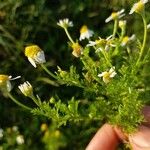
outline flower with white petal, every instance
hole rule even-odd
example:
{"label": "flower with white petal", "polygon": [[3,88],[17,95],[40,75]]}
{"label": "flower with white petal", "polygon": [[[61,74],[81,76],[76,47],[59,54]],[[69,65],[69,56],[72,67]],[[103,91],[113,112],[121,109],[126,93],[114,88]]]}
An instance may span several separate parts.
{"label": "flower with white petal", "polygon": [[16,141],[18,145],[20,145],[24,144],[24,139],[23,135],[19,135],[16,137]]}
{"label": "flower with white petal", "polygon": [[73,22],[71,20],[70,22],[68,18],[66,18],[64,19],[58,20],[60,21],[56,24],[59,26],[63,28],[73,27],[71,26],[73,26]]}
{"label": "flower with white petal", "polygon": [[25,49],[25,57],[26,55],[28,59],[31,64],[36,68],[36,64],[42,64],[46,62],[45,58],[44,51],[42,51],[38,45],[30,45],[32,46],[27,46]]}
{"label": "flower with white petal", "polygon": [[120,19],[121,18],[125,15],[124,12],[126,10],[123,9],[117,12],[112,12],[112,14],[104,21],[107,23],[112,20]]}
{"label": "flower with white petal", "polygon": [[18,87],[22,93],[26,96],[31,97],[33,96],[33,88],[31,84],[27,81],[22,84],[18,86]]}
{"label": "flower with white petal", "polygon": [[0,88],[2,91],[6,91],[10,92],[12,88],[10,81],[10,80],[14,80],[19,78],[22,76],[18,76],[14,78],[11,77],[13,76],[9,76],[7,75],[1,74],[0,77]]}
{"label": "flower with white petal", "polygon": [[72,53],[75,57],[80,57],[83,53],[83,48],[79,45],[78,41],[77,43],[73,43],[72,46],[71,46],[73,50]]}
{"label": "flower with white petal", "polygon": [[90,31],[86,25],[83,25],[80,30],[80,38],[79,39],[80,41],[86,39],[87,38],[88,39],[93,36],[94,33],[91,29]]}
{"label": "flower with white petal", "polygon": [[115,67],[113,67],[108,71],[102,72],[102,73],[98,75],[98,77],[102,77],[103,79],[103,80],[106,84],[110,82],[111,78],[116,77],[114,76],[118,73],[115,72]]}
{"label": "flower with white petal", "polygon": [[115,47],[116,46],[114,42],[114,39],[112,37],[112,35],[110,36],[105,39],[104,39],[100,37],[99,38],[98,40],[93,41],[89,41],[89,44],[87,44],[87,47],[91,46],[95,46],[96,50],[96,52],[102,51],[103,50],[107,50],[105,51],[109,50],[110,47]]}
{"label": "flower with white petal", "polygon": [[130,42],[135,40],[136,37],[133,33],[133,35],[129,37],[127,36],[123,37],[121,44],[121,46],[125,46],[126,45]]}
{"label": "flower with white petal", "polygon": [[134,4],[129,13],[129,14],[133,14],[134,12],[139,13],[143,13],[145,5],[148,1],[149,0],[140,0],[140,1]]}

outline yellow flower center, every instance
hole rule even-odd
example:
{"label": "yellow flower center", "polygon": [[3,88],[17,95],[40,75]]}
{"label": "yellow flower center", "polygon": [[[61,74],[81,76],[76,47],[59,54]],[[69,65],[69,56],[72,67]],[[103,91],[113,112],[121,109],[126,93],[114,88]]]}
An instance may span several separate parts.
{"label": "yellow flower center", "polygon": [[109,72],[105,72],[105,74],[103,76],[104,78],[109,79],[110,77],[110,73]]}
{"label": "yellow flower center", "polygon": [[118,17],[118,13],[117,12],[113,12],[111,15],[112,19],[117,19]]}
{"label": "yellow flower center", "polygon": [[0,85],[1,85],[7,81],[9,80],[9,76],[7,75],[0,75]]}
{"label": "yellow flower center", "polygon": [[144,7],[144,3],[141,1],[139,1],[136,6],[135,8],[135,12],[140,13],[143,11]]}
{"label": "yellow flower center", "polygon": [[48,128],[47,124],[45,123],[44,122],[41,126],[41,131],[43,131],[43,132],[47,130]]}
{"label": "yellow flower center", "polygon": [[98,39],[100,40],[95,40],[96,44],[97,45],[101,46],[105,46],[106,42],[106,40],[104,39]]}
{"label": "yellow flower center", "polygon": [[34,58],[35,55],[37,55],[37,53],[41,51],[40,47],[36,45],[30,45],[32,46],[27,46],[25,49],[25,56],[32,58]]}
{"label": "yellow flower center", "polygon": [[122,43],[127,43],[129,41],[129,37],[127,36],[125,36],[122,41]]}
{"label": "yellow flower center", "polygon": [[106,83],[110,82],[110,73],[109,72],[105,72],[105,74],[103,76],[103,81]]}
{"label": "yellow flower center", "polygon": [[88,30],[87,26],[85,25],[83,25],[80,30],[80,32],[81,34],[87,32]]}

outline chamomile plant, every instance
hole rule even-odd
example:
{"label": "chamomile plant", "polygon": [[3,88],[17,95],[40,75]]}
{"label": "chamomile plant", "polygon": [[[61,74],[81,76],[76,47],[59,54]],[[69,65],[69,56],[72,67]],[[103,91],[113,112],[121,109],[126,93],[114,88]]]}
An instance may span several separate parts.
{"label": "chamomile plant", "polygon": [[[141,111],[143,107],[149,103],[146,96],[150,88],[149,85],[144,81],[146,80],[143,72],[145,67],[149,63],[149,46],[147,40],[147,33],[148,27],[145,14],[145,6],[148,1],[146,0],[141,0],[132,6],[130,13],[123,9],[113,13],[105,19],[106,27],[109,22],[114,22],[114,27],[111,34],[106,36],[105,38],[100,35],[96,37],[93,30],[88,28],[87,25],[83,25],[79,30],[80,36],[73,39],[69,31],[69,28],[73,28],[73,22],[67,18],[60,20],[57,24],[60,28],[64,30],[69,40],[68,44],[70,48],[70,57],[73,57],[80,62],[80,66],[71,65],[66,71],[63,67],[58,66],[57,71],[53,73],[45,66],[46,61],[44,51],[38,45],[32,45],[25,48],[25,55],[33,66],[34,67],[42,67],[47,73],[51,79],[58,83],[59,88],[66,86],[71,88],[76,86],[79,90],[77,96],[73,94],[71,100],[64,100],[55,95],[48,101],[43,101],[39,96],[35,95],[31,84],[27,81],[19,86],[20,91],[26,96],[32,99],[35,103],[36,107],[31,109],[31,112],[36,115],[42,115],[55,122],[58,126],[65,125],[70,122],[79,123],[82,121],[95,121],[103,123],[109,123],[115,126],[119,126],[124,132],[129,133],[136,131],[138,126],[145,121]],[[127,36],[127,27],[128,21],[123,17],[125,16],[134,17],[134,15],[140,15],[143,23],[143,37],[141,41],[135,32]],[[3,76],[0,76],[0,89],[4,82],[6,90],[8,88],[9,78],[7,75],[7,79],[3,79]]]}

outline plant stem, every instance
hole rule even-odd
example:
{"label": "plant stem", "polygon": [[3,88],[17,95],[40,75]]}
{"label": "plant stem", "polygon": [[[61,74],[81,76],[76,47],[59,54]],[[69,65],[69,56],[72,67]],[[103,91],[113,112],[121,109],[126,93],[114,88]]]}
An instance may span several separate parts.
{"label": "plant stem", "polygon": [[8,92],[7,94],[10,99],[18,105],[24,108],[24,109],[31,110],[31,108],[21,103],[15,98],[13,97],[11,93]]}
{"label": "plant stem", "polygon": [[137,61],[136,65],[137,67],[143,55],[146,43],[147,35],[147,25],[145,17],[145,15],[141,15],[143,20],[144,28],[144,33],[142,46],[140,52],[139,57]]}
{"label": "plant stem", "polygon": [[71,37],[67,29],[68,28],[64,28],[65,32],[67,36],[73,45],[75,43]]}
{"label": "plant stem", "polygon": [[117,31],[118,21],[119,20],[115,19],[114,24],[113,34],[112,37],[115,37]]}
{"label": "plant stem", "polygon": [[52,72],[48,70],[46,66],[43,64],[41,64],[41,66],[45,71],[46,73],[47,71],[47,75],[48,74],[52,77],[56,79],[57,79],[57,76],[52,73]]}
{"label": "plant stem", "polygon": [[38,107],[39,105],[39,104],[37,100],[34,95],[30,97],[34,102]]}
{"label": "plant stem", "polygon": [[106,51],[107,50],[103,50],[101,51],[107,63],[111,68],[112,66],[112,65],[107,56]]}

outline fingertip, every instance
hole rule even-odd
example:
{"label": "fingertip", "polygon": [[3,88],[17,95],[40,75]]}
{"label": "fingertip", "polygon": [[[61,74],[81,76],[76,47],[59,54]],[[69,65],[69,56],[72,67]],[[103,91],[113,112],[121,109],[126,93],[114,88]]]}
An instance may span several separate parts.
{"label": "fingertip", "polygon": [[106,124],[102,126],[97,132],[87,147],[86,150],[115,150],[117,146],[118,145],[120,140],[116,133],[114,129],[111,125],[107,124]]}

